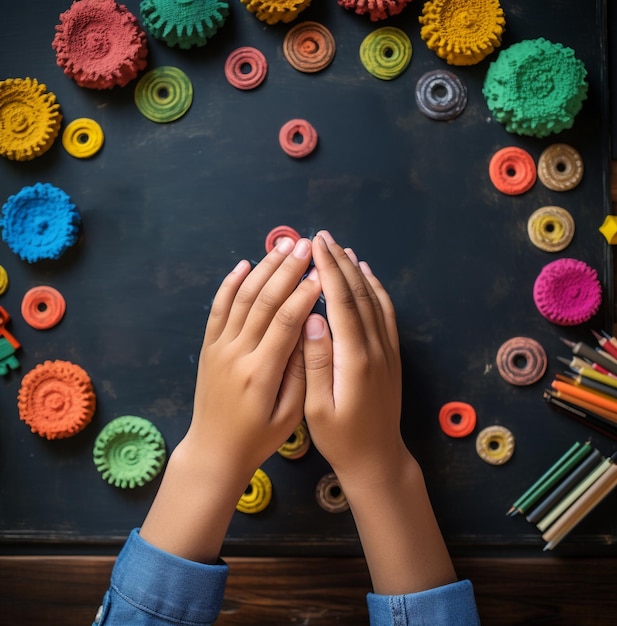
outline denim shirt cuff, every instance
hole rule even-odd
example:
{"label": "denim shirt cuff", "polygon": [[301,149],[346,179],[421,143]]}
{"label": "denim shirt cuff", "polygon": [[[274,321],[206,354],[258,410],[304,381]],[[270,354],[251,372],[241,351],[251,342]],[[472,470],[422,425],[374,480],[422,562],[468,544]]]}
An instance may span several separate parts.
{"label": "denim shirt cuff", "polygon": [[221,561],[215,565],[208,565],[190,561],[163,551],[146,542],[139,534],[139,529],[134,529],[130,534],[117,560],[112,573],[110,590],[136,609],[162,619],[166,619],[173,623],[201,625],[214,622],[220,613],[228,571],[227,565]]}
{"label": "denim shirt cuff", "polygon": [[411,594],[389,596],[369,593],[367,599],[371,626],[401,626],[409,624],[421,625],[448,626],[455,624],[459,626],[474,626],[480,624],[472,583],[467,580],[464,580],[429,590]]}

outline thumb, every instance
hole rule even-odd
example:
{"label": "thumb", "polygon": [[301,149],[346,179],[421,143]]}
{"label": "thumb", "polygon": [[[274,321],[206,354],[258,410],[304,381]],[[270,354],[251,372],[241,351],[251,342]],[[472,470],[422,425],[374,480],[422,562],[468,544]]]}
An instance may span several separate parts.
{"label": "thumb", "polygon": [[304,335],[303,350],[306,380],[305,415],[309,421],[311,416],[333,408],[333,356],[332,341],[326,320],[320,314],[311,314],[304,325]]}

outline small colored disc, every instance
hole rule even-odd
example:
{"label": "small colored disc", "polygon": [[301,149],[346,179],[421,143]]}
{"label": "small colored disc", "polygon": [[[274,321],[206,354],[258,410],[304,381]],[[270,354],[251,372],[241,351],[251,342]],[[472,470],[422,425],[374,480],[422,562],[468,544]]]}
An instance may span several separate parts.
{"label": "small colored disc", "polygon": [[557,252],[566,248],[572,240],[575,230],[575,223],[570,213],[565,209],[555,206],[547,206],[537,209],[530,217],[527,224],[527,229],[530,240],[538,248],[548,252]]}
{"label": "small colored disc", "polygon": [[264,510],[270,503],[272,496],[272,484],[267,474],[262,469],[257,469],[250,482],[245,492],[241,497],[236,506],[237,511],[247,514],[255,514]]}
{"label": "small colored disc", "polygon": [[281,225],[271,230],[266,237],[265,242],[265,248],[268,253],[277,245],[282,238],[287,237],[291,238],[296,243],[301,237],[299,233],[294,229],[285,225]]}
{"label": "small colored disc", "polygon": [[582,178],[584,170],[583,161],[579,152],[572,147],[566,144],[553,144],[545,149],[541,154],[538,161],[538,176],[543,184],[548,188],[554,191],[567,191],[576,187],[580,182]]}
{"label": "small colored disc", "polygon": [[4,294],[8,288],[9,283],[8,274],[3,266],[0,266],[0,295]]}
{"label": "small colored disc", "polygon": [[514,452],[515,444],[515,440],[511,431],[503,426],[495,425],[483,429],[478,435],[476,441],[476,450],[481,459],[492,465],[501,465],[509,461]]}
{"label": "small colored disc", "polygon": [[42,330],[51,328],[59,323],[65,314],[66,308],[65,300],[61,293],[54,288],[49,286],[39,286],[31,289],[25,294],[22,300],[21,309],[22,316],[27,323],[32,327],[38,330]]}
{"label": "small colored disc", "polygon": [[304,456],[310,448],[311,440],[306,423],[302,421],[284,445],[278,449],[278,453],[285,458],[292,460],[298,459]]}
{"label": "small colored disc", "polygon": [[390,80],[399,76],[409,65],[412,55],[412,44],[405,32],[395,27],[383,27],[375,30],[365,37],[360,47],[360,59],[366,70],[375,77],[382,80]]}
{"label": "small colored disc", "polygon": [[293,119],[282,126],[279,133],[279,140],[281,147],[285,153],[294,158],[302,158],[308,156],[317,147],[318,137],[317,131],[307,120]]}
{"label": "small colored disc", "polygon": [[170,66],[162,66],[149,71],[137,83],[134,94],[135,103],[141,113],[150,120],[159,123],[165,123],[173,121],[183,116],[191,106],[193,97],[193,86],[188,76],[178,68]]}
{"label": "small colored disc", "polygon": [[494,154],[490,161],[489,168],[489,175],[492,182],[497,189],[503,193],[509,195],[518,195],[527,191],[532,188],[536,180],[536,166],[530,154],[521,148],[513,146],[509,146],[501,149]]}
{"label": "small colored disc", "polygon": [[451,72],[444,70],[436,70],[425,73],[419,80],[416,85],[415,97],[417,105],[421,112],[433,120],[448,120],[457,117],[464,109],[467,103],[467,90],[465,86],[457,76]]}
{"label": "small colored disc", "polygon": [[329,513],[340,513],[349,510],[349,505],[338,479],[334,473],[328,473],[320,479],[316,487],[316,499],[319,506]]}
{"label": "small colored disc", "polygon": [[332,61],[335,55],[336,47],[334,38],[329,30],[323,25],[316,22],[303,22],[290,29],[283,40],[283,52],[290,65],[299,71],[307,73],[314,73],[325,69]]}
{"label": "small colored disc", "polygon": [[453,401],[443,405],[439,414],[439,423],[444,433],[450,437],[459,438],[469,435],[475,428],[477,419],[475,410],[473,406],[467,403],[458,401]]}
{"label": "small colored disc", "polygon": [[504,380],[514,385],[521,386],[530,385],[540,380],[546,371],[548,361],[546,353],[541,344],[532,338],[524,337],[514,337],[502,344],[497,353],[496,360],[497,369]]}
{"label": "small colored disc", "polygon": [[104,142],[104,136],[101,126],[94,120],[86,118],[79,118],[68,124],[63,133],[62,138],[62,144],[66,151],[71,155],[77,158],[89,158],[98,152],[101,148]]}
{"label": "small colored disc", "polygon": [[260,50],[249,46],[245,46],[232,51],[229,55],[226,61],[224,70],[227,79],[230,84],[240,90],[250,90],[256,88],[264,81],[267,74],[268,66],[266,58]]}

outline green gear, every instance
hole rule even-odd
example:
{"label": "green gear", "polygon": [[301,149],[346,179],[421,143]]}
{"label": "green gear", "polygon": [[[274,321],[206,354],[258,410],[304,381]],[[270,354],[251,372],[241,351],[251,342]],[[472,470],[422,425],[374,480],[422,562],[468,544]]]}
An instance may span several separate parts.
{"label": "green gear", "polygon": [[484,81],[483,92],[487,105],[496,120],[504,125],[508,132],[529,136],[542,137],[571,128],[583,102],[587,98],[588,84],[586,78],[587,72],[583,62],[576,58],[573,50],[558,43],[553,43],[543,38],[519,42],[500,52],[496,60],[490,64]]}
{"label": "green gear", "polygon": [[5,337],[0,337],[0,375],[4,376],[8,374],[10,370],[17,370],[20,366],[19,360],[15,356],[15,349]]}
{"label": "green gear", "polygon": [[93,453],[94,464],[104,480],[115,486],[122,488],[142,486],[156,477],[162,469],[166,459],[166,452],[164,439],[159,431],[149,420],[134,416],[122,416],[113,420],[102,429],[95,441]]}

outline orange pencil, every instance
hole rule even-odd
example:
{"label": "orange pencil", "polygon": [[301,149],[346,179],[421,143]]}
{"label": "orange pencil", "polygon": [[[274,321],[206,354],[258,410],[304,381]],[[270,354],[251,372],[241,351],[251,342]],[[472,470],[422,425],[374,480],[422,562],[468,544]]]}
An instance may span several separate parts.
{"label": "orange pencil", "polygon": [[617,413],[607,410],[597,405],[587,402],[569,394],[570,393],[555,390],[552,395],[557,398],[565,401],[579,408],[597,415],[612,423],[617,424]]}
{"label": "orange pencil", "polygon": [[579,386],[566,382],[555,380],[551,384],[554,389],[567,393],[576,398],[614,412],[617,417],[617,400],[613,400],[604,395],[585,390]]}

